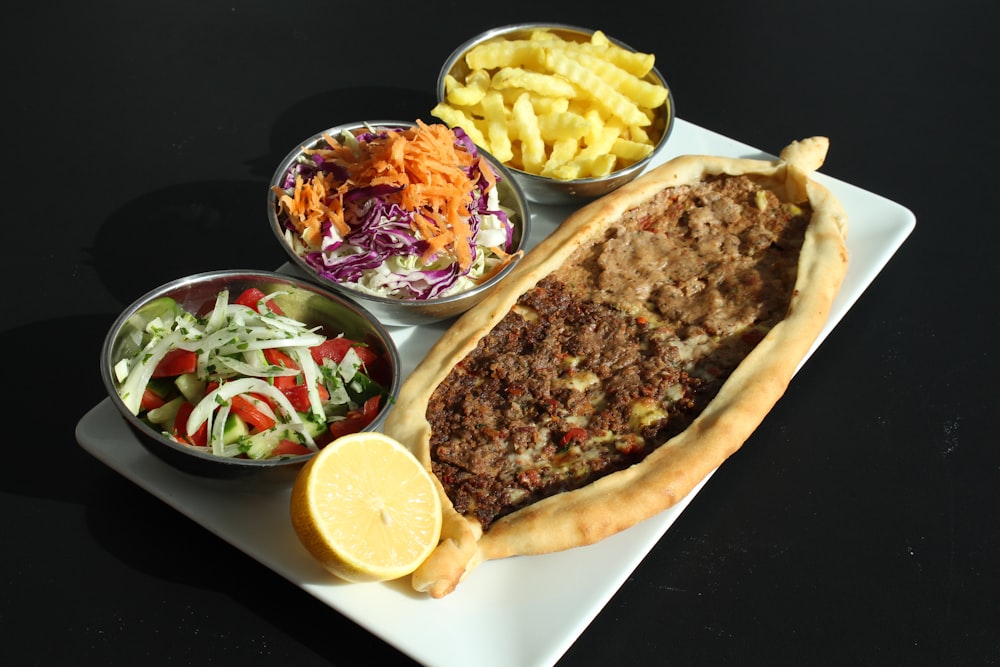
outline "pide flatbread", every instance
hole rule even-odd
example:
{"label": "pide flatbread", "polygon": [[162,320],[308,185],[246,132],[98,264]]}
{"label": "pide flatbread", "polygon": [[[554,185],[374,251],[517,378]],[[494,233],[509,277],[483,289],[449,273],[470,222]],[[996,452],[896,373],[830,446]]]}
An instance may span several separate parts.
{"label": "pide flatbread", "polygon": [[407,445],[435,475],[445,508],[441,544],[412,576],[412,587],[438,598],[447,595],[482,562],[517,555],[541,554],[594,543],[650,517],[677,503],[742,445],[781,396],[825,324],[847,268],[847,217],[838,200],[809,175],[823,164],[830,142],[823,136],[790,143],[774,161],[694,155],[675,158],[616,191],[581,208],[524,257],[499,290],[457,320],[406,380],[383,431]]}

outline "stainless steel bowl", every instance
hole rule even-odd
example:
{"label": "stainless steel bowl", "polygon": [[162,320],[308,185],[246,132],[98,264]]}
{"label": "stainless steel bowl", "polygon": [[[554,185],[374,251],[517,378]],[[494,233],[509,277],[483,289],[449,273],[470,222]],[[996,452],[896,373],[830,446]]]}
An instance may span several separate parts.
{"label": "stainless steel bowl", "polygon": [[[602,177],[571,180],[561,180],[536,175],[508,166],[509,170],[520,185],[526,197],[533,202],[556,205],[581,204],[607,194],[637,177],[663,149],[673,129],[675,117],[675,106],[671,90],[659,70],[655,67],[646,75],[645,80],[664,86],[668,92],[665,103],[657,109],[657,118],[648,130],[657,139],[652,154],[643,159]],[[589,41],[594,33],[593,29],[558,23],[518,23],[490,29],[470,38],[455,49],[445,62],[440,71],[437,83],[437,96],[439,103],[446,100],[445,84],[446,76],[450,74],[462,82],[469,71],[465,61],[465,53],[484,42],[500,39],[519,39],[528,37],[533,30],[547,29],[564,39],[582,42]],[[608,35],[610,41],[621,47],[634,52],[634,48]]]}
{"label": "stainless steel bowl", "polygon": [[[301,155],[303,147],[311,148],[325,143],[324,135],[337,136],[340,132],[383,127],[400,128],[416,126],[413,121],[375,120],[343,124],[316,133],[292,149],[278,165],[272,177],[267,196],[267,214],[272,230],[294,266],[300,274],[336,293],[361,304],[384,324],[391,326],[407,326],[427,324],[444,320],[459,315],[487,297],[510,272],[519,260],[519,256],[491,279],[467,291],[444,297],[421,300],[407,300],[373,295],[365,293],[321,275],[288,243],[282,223],[278,216],[278,199],[274,191],[275,186],[280,186],[290,167]],[[525,248],[530,228],[530,217],[526,198],[519,184],[508,169],[484,151],[483,156],[498,174],[498,191],[500,204],[508,210],[515,229],[514,239],[515,251]]]}
{"label": "stainless steel bowl", "polygon": [[274,272],[247,270],[222,270],[183,277],[160,286],[142,296],[122,311],[107,333],[101,352],[101,376],[110,399],[145,448],[163,460],[185,472],[209,478],[265,477],[289,481],[311,455],[277,459],[251,459],[219,457],[180,444],[167,437],[132,413],[119,396],[114,367],[124,357],[136,354],[135,334],[142,331],[148,322],[162,311],[162,298],[169,297],[189,312],[200,313],[213,306],[220,290],[228,289],[234,298],[246,288],[256,287],[268,293],[280,290],[288,293],[275,298],[285,314],[310,326],[322,326],[324,335],[331,337],[341,333],[353,340],[365,341],[387,361],[385,384],[392,398],[365,430],[379,430],[399,391],[401,368],[398,350],[387,329],[371,314],[356,304],[303,279]]}

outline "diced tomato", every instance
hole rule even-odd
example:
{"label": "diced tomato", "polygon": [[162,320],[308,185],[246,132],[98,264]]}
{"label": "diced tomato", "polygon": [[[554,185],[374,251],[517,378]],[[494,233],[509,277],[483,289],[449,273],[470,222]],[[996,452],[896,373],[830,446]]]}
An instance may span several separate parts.
{"label": "diced tomato", "polygon": [[272,455],[276,456],[285,455],[298,455],[309,454],[312,450],[303,445],[287,439],[281,439],[272,451]]}
{"label": "diced tomato", "polygon": [[299,370],[299,366],[292,357],[279,349],[275,348],[264,348],[263,353],[265,358],[269,364],[279,366],[286,368]]}
{"label": "diced tomato", "polygon": [[147,387],[143,393],[140,406],[141,410],[145,411],[154,409],[163,406],[166,402],[164,399]]}
{"label": "diced tomato", "polygon": [[368,375],[378,382],[385,384],[387,377],[387,366],[385,362],[377,352],[369,346],[365,345],[344,337],[330,338],[310,350],[314,359],[318,364],[322,365],[324,359],[328,358],[337,363],[341,362],[348,350],[353,348],[361,360]]}
{"label": "diced tomato", "polygon": [[[264,348],[263,353],[266,360],[269,364],[287,368],[299,370],[300,368],[296,361],[289,355],[278,349],[272,348]],[[277,388],[283,390],[296,385],[298,381],[298,376],[277,376],[272,379],[272,384]]]}
{"label": "diced tomato", "polygon": [[363,406],[363,416],[367,418],[369,423],[373,420],[378,413],[381,402],[381,395],[375,395],[366,400]]}
{"label": "diced tomato", "polygon": [[361,410],[354,410],[349,412],[346,417],[342,420],[331,422],[329,426],[329,431],[335,438],[344,435],[357,432],[362,430],[370,424],[378,414],[381,398],[380,394],[367,399]]}
{"label": "diced tomato", "polygon": [[249,392],[249,395],[255,399],[260,401],[266,404],[274,411],[278,409],[278,407],[273,399],[269,396],[252,392]]}
{"label": "diced tomato", "polygon": [[353,348],[363,363],[367,365],[374,363],[379,359],[379,355],[368,346],[344,337],[329,338],[322,343],[310,349],[312,356],[317,363],[322,364],[324,358],[328,358],[338,363],[342,361],[348,350]]}
{"label": "diced tomato", "polygon": [[175,418],[172,434],[179,439],[187,441],[194,445],[203,447],[207,446],[207,421],[202,424],[194,434],[187,433],[186,423],[194,407],[191,403],[185,401],[181,406]]}
{"label": "diced tomato", "polygon": [[[295,385],[287,387],[278,387],[289,400],[297,412],[308,412],[310,408],[310,402],[306,385]],[[325,401],[329,399],[329,393],[324,385],[318,383],[317,388],[321,400]]]}
{"label": "diced tomato", "polygon": [[307,387],[304,385],[293,385],[285,387],[278,387],[281,391],[288,399],[295,410],[299,412],[305,412],[309,410],[309,401]]}
{"label": "diced tomato", "polygon": [[275,420],[259,409],[251,400],[244,396],[238,394],[231,399],[231,410],[248,424],[258,431],[263,431],[272,428],[275,424]]}
{"label": "diced tomato", "polygon": [[332,436],[335,438],[360,431],[367,425],[363,417],[359,416],[353,416],[349,413],[344,419],[336,421],[330,423],[328,429]]}
{"label": "diced tomato", "polygon": [[194,434],[189,434],[188,439],[194,446],[207,447],[208,443],[207,432],[207,421],[199,427]]}
{"label": "diced tomato", "polygon": [[185,401],[179,408],[176,414],[172,432],[173,436],[186,437],[186,428],[185,424],[192,411],[194,406],[190,403]]}
{"label": "diced tomato", "polygon": [[310,348],[312,356],[316,363],[322,365],[324,359],[330,359],[339,364],[343,359],[345,354],[355,343],[349,339],[344,337],[329,338],[319,345]]}
{"label": "diced tomato", "polygon": [[295,387],[298,383],[298,376],[276,376],[271,379],[273,386],[280,390],[284,391],[285,389]]}
{"label": "diced tomato", "polygon": [[313,438],[314,443],[317,447],[321,449],[331,442],[335,439],[333,434],[328,429]]}
{"label": "diced tomato", "polygon": [[191,351],[174,348],[168,352],[153,371],[152,378],[173,377],[188,373],[194,372],[197,368],[197,354],[193,351]]}
{"label": "diced tomato", "polygon": [[380,360],[379,355],[371,348],[365,345],[355,345],[353,348],[358,355],[365,366],[370,368]]}
{"label": "diced tomato", "polygon": [[[267,296],[265,292],[258,288],[246,288],[236,299],[234,303],[252,308],[254,311],[259,312],[258,302]],[[272,300],[267,302],[269,309],[279,315],[283,315],[281,309]]]}
{"label": "diced tomato", "polygon": [[564,446],[568,445],[575,440],[583,440],[587,438],[587,432],[584,428],[578,427],[572,427],[564,434],[559,443]]}

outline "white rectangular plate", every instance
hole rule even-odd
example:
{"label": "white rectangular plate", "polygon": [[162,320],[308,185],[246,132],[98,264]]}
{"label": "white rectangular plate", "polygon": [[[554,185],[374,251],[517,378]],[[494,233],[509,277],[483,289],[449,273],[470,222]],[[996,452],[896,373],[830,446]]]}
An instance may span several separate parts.
{"label": "white rectangular plate", "polygon": [[[703,485],[704,481],[683,502],[651,519],[595,545],[547,555],[491,561],[480,566],[454,593],[438,601],[412,592],[406,580],[381,584],[343,584],[326,574],[300,545],[288,519],[289,489],[250,492],[232,482],[195,478],[173,469],[143,450],[107,398],[88,412],[77,425],[76,436],[81,446],[108,466],[420,663],[438,667],[465,667],[473,654],[478,667],[517,665],[546,667],[555,664],[597,615]],[[832,190],[844,205],[850,220],[849,240],[850,266],[830,319],[816,345],[824,339],[883,268],[915,226],[915,216],[902,205],[818,173],[815,178]],[[678,119],[667,150],[658,163],[680,154],[703,154],[740,157],[765,157],[767,153]],[[406,376],[445,329],[444,325],[393,329]],[[569,212],[568,208],[535,206],[529,248],[548,235]],[[491,652],[478,650],[489,644]]]}

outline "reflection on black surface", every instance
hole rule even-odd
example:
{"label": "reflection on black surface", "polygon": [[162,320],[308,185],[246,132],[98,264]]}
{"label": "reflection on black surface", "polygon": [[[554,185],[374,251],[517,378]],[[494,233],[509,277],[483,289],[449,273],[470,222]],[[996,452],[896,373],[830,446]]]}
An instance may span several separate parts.
{"label": "reflection on black surface", "polygon": [[163,283],[189,274],[220,269],[242,268],[274,270],[287,259],[270,230],[265,210],[267,189],[271,176],[283,157],[302,140],[322,130],[341,123],[360,120],[435,120],[429,113],[435,102],[435,96],[426,92],[374,87],[364,87],[328,91],[293,103],[276,121],[271,132],[269,153],[250,159],[247,165],[254,179],[193,182],[155,190],[131,201],[113,213],[100,228],[93,247],[88,250],[99,278],[111,293],[125,304]]}
{"label": "reflection on black surface", "polygon": [[269,228],[265,214],[266,182],[234,182],[220,181],[184,184],[151,192],[130,202],[112,214],[100,228],[90,252],[96,273],[108,290],[123,303],[129,303],[144,293],[168,281],[198,272],[235,268],[274,269],[284,261],[284,255]]}
{"label": "reflection on black surface", "polygon": [[[147,608],[134,611],[133,618],[149,618],[152,637],[158,634],[154,619],[171,618],[172,629],[187,637],[185,651],[196,657],[201,646],[207,652],[224,635],[235,646],[260,642],[262,656],[281,657],[270,653],[266,637],[248,635],[240,617],[219,617],[213,612],[232,600],[309,649],[324,664],[343,664],[346,646],[373,658],[376,664],[412,665],[411,661],[393,648],[263,566],[93,458],[75,442],[74,431],[79,420],[106,396],[98,369],[101,343],[116,314],[54,319],[0,332],[0,345],[7,350],[24,349],[26,341],[45,354],[32,355],[32,371],[18,374],[17,393],[31,400],[19,401],[15,416],[18,437],[4,439],[5,469],[17,472],[0,477],[0,492],[25,509],[4,521],[6,536],[16,541],[4,545],[8,553],[29,550],[38,556],[18,569],[42,570],[57,562],[61,575],[53,570],[46,580],[75,571],[75,594],[90,613],[100,614],[107,598],[122,594],[123,587]],[[47,599],[54,591],[28,590],[34,579],[15,572],[5,577],[4,594],[12,599]],[[83,521],[45,522],[53,505],[74,508],[67,516],[82,514]],[[143,590],[154,590],[159,582],[169,582],[175,593],[168,599],[142,598]],[[113,557],[108,559],[81,558],[82,541],[91,542]],[[119,647],[114,650],[119,656],[151,655],[152,646]],[[105,264],[116,287],[127,291],[131,283]],[[99,564],[120,563],[126,565],[113,576]]]}
{"label": "reflection on black surface", "polygon": [[418,118],[428,122],[440,122],[429,114],[436,103],[436,95],[426,90],[409,90],[396,88],[369,86],[331,90],[295,102],[284,111],[275,122],[271,132],[269,154],[250,160],[251,173],[269,181],[278,164],[298,143],[327,128],[346,123],[362,121],[398,120],[414,122]]}

